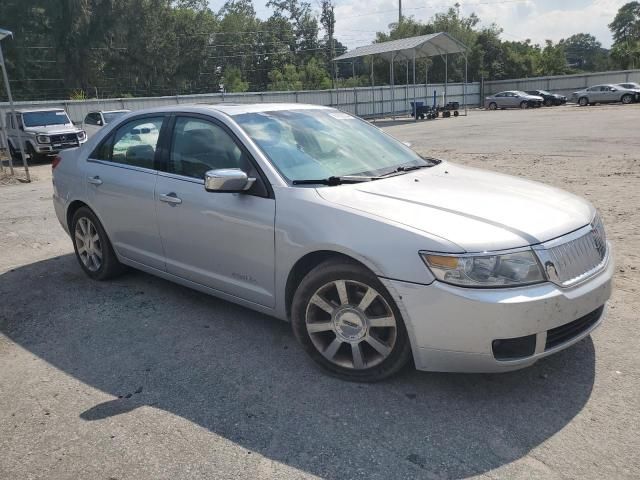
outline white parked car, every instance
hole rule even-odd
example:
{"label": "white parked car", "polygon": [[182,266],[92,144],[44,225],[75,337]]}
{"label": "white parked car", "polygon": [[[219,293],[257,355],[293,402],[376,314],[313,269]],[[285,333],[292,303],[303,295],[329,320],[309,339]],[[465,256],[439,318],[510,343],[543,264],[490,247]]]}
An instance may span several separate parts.
{"label": "white parked car", "polygon": [[111,278],[130,266],[291,322],[294,334],[311,357],[330,373],[352,380],[373,381],[392,375],[412,360],[419,370],[474,372],[503,372],[528,366],[581,340],[600,324],[611,292],[613,258],[600,217],[589,201],[543,184],[423,157],[369,123],[333,108],[295,104],[245,105],[175,106],[131,113],[102,129],[81,148],[66,152],[53,163],[54,206],[61,225],[70,234],[80,266],[88,276],[99,281]]}
{"label": "white parked car", "polygon": [[55,108],[47,109],[22,109],[16,110],[17,126],[13,121],[11,113],[7,111],[5,119],[10,153],[15,158],[19,157],[20,138],[22,138],[26,152],[32,159],[37,160],[52,156],[66,149],[77,147],[87,141],[86,133],[81,129],[75,126],[64,109]]}
{"label": "white parked car", "polygon": [[88,136],[91,136],[104,126],[112,122],[123,115],[130,112],[130,110],[111,110],[109,111],[92,111],[87,114],[82,124],[83,129],[86,131]]}

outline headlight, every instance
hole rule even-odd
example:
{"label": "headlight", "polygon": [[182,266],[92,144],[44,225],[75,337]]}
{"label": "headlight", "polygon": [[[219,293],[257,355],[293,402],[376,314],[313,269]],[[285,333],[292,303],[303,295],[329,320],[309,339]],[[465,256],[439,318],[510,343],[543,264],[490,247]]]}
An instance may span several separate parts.
{"label": "headlight", "polygon": [[77,133],[77,137],[79,141],[84,141],[86,138],[86,132],[84,131],[80,131]]}
{"label": "headlight", "polygon": [[445,255],[436,253],[420,252],[422,258],[438,280],[451,284],[465,287],[488,288],[510,287],[534,284],[546,281],[544,274],[534,253],[529,249],[524,251],[494,255],[486,254]]}
{"label": "headlight", "polygon": [[36,141],[39,143],[45,144],[50,143],[50,137],[46,135],[37,135],[36,137]]}

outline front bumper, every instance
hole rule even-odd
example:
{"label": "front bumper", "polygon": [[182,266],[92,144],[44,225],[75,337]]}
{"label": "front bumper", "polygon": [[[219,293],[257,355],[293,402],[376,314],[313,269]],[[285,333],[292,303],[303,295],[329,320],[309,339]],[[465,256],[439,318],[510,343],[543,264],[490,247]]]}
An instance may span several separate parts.
{"label": "front bumper", "polygon": [[[614,267],[613,258],[611,254],[605,268],[589,280],[573,288],[564,289],[550,283],[518,288],[482,290],[456,287],[436,281],[430,285],[420,285],[394,280],[382,279],[394,297],[403,315],[411,341],[416,368],[420,370],[455,372],[502,372],[519,369],[533,364],[539,359],[564,349],[584,338],[602,322],[603,310],[597,310],[609,300]],[[519,358],[498,360],[494,354],[494,340],[513,339],[535,335],[531,353]],[[572,329],[558,341],[547,343],[547,332],[585,317],[589,322],[576,322],[582,328]]]}

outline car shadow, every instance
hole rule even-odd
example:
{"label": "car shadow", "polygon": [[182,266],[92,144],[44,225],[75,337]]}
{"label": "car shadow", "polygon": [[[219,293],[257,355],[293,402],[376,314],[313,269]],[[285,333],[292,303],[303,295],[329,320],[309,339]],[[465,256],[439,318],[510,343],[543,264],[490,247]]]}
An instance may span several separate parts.
{"label": "car shadow", "polygon": [[112,395],[113,399],[76,413],[88,423],[127,414],[144,405],[166,410],[266,457],[324,478],[459,478],[484,473],[522,457],[567,425],[583,408],[593,389],[595,362],[594,344],[588,339],[525,370],[505,374],[477,375],[424,373],[410,370],[379,384],[354,384],[331,378],[315,368],[295,342],[287,323],[133,270],[113,282],[93,282],[84,275],[71,254],[24,266],[0,275],[0,331],[11,340],[77,380]]}

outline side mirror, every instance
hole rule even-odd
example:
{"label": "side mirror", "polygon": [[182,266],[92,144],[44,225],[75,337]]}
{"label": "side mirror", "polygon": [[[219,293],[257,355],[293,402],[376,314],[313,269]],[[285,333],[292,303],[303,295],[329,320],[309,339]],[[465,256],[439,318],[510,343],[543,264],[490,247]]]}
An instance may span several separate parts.
{"label": "side mirror", "polygon": [[206,191],[213,192],[241,192],[249,190],[252,187],[256,180],[255,178],[249,178],[247,174],[240,169],[234,168],[222,169],[210,170],[205,173],[204,183]]}

